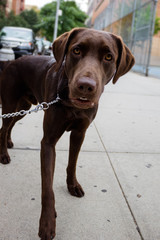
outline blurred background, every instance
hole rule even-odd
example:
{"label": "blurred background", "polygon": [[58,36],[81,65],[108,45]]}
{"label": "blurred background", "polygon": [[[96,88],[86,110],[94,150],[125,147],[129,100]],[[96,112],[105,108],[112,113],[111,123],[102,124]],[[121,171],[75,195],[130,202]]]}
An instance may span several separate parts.
{"label": "blurred background", "polygon": [[[134,71],[147,75],[154,76],[160,78],[160,0],[77,0],[73,1],[61,0],[54,1],[48,0],[0,0],[0,60],[11,60],[26,55],[38,54],[41,55],[51,55],[51,48],[54,37],[55,29],[57,36],[76,27],[87,27],[111,32],[121,36],[134,55],[136,60],[136,64],[133,68]],[[57,28],[56,25],[56,19],[57,21]]]}

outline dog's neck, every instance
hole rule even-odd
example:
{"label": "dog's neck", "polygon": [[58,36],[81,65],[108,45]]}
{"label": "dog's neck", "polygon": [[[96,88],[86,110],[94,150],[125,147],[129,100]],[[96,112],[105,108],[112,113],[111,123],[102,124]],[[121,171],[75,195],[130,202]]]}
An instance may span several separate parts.
{"label": "dog's neck", "polygon": [[69,91],[68,86],[68,79],[66,74],[65,71],[64,63],[63,63],[57,74],[58,81],[57,84],[57,93],[62,100],[68,100],[68,95]]}

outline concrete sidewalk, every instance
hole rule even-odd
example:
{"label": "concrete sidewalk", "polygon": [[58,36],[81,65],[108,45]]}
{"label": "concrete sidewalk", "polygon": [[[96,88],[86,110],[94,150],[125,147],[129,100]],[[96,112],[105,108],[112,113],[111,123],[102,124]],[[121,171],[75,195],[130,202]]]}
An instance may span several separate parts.
{"label": "concrete sidewalk", "polygon": [[[160,204],[160,80],[153,78],[147,78],[131,72],[119,79],[116,85],[109,84],[105,89],[100,101],[99,111],[95,120],[88,130],[79,158],[77,172],[78,178],[85,191],[85,198],[78,199],[69,195],[66,186],[66,170],[68,154],[69,134],[66,132],[57,145],[57,155],[54,187],[56,199],[56,208],[58,215],[56,233],[56,240],[149,240],[160,240]],[[0,240],[39,240],[37,235],[41,204],[40,163],[40,142],[42,135],[42,126],[43,112],[38,113],[27,116],[16,125],[13,132],[14,149],[9,151],[12,159],[11,164],[5,166],[0,164]]]}

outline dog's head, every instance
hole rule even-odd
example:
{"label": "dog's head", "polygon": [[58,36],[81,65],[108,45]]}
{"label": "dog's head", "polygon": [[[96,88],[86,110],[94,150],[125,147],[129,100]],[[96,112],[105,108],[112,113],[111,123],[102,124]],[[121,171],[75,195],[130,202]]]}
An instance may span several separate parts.
{"label": "dog's head", "polygon": [[56,39],[53,44],[53,52],[57,63],[56,67],[57,71],[61,66],[63,61],[65,60],[65,71],[68,78],[69,92],[69,98],[73,105],[79,108],[87,109],[95,106],[98,102],[105,85],[112,79],[114,83],[123,75],[129,71],[134,64],[134,58],[132,54],[128,48],[123,42],[121,38],[113,34],[102,31],[98,31],[93,29],[79,28],[75,28],[69,32],[65,33]]}

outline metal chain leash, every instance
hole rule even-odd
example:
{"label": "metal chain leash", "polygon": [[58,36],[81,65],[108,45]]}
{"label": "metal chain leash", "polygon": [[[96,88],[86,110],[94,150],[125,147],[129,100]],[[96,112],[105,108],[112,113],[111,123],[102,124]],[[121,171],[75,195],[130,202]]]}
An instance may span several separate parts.
{"label": "metal chain leash", "polygon": [[46,110],[52,105],[58,102],[60,101],[58,100],[61,100],[58,94],[57,95],[56,99],[48,103],[47,102],[43,102],[37,105],[34,109],[30,110],[21,110],[18,112],[9,113],[1,115],[0,114],[0,118],[9,118],[14,117],[28,115],[26,114],[31,114],[33,112],[37,112],[41,110]]}

